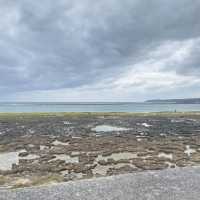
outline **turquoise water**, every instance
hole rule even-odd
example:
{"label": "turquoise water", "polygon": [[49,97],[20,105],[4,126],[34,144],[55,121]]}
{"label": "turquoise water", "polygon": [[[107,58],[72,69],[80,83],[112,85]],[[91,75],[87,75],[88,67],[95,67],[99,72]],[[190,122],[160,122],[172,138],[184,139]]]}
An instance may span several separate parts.
{"label": "turquoise water", "polygon": [[157,112],[170,111],[174,112],[176,110],[177,112],[190,111],[200,111],[200,104],[162,104],[140,103],[0,103],[0,112]]}

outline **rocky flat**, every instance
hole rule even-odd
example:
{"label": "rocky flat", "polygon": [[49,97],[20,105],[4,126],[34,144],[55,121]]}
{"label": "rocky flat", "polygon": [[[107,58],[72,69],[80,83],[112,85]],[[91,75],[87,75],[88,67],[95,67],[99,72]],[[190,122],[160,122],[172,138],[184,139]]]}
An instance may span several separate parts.
{"label": "rocky flat", "polygon": [[135,173],[152,170],[161,170],[171,168],[175,169],[190,166],[199,166],[200,162],[200,115],[197,113],[167,113],[165,114],[145,114],[141,115],[133,114],[82,114],[78,115],[64,114],[27,115],[19,114],[9,116],[5,115],[0,115],[0,188],[7,188],[26,187],[72,181],[130,173]]}

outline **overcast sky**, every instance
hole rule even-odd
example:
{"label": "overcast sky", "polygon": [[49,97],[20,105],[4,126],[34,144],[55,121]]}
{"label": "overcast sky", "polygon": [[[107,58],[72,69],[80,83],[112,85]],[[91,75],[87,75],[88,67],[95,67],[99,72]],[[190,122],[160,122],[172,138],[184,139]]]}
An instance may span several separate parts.
{"label": "overcast sky", "polygon": [[0,0],[0,101],[142,101],[147,99],[166,98],[200,97],[200,0],[102,0],[98,1],[88,0]]}

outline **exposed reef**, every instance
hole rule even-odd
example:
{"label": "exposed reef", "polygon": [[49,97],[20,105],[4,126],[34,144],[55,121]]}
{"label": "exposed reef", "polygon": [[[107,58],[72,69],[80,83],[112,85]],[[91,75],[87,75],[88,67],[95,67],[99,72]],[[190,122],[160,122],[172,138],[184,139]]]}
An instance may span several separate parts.
{"label": "exposed reef", "polygon": [[58,113],[56,114],[0,114],[0,187],[20,187],[67,181],[88,178],[149,170],[159,170],[167,168],[171,168],[200,165],[200,113],[173,113],[129,114],[122,113],[96,114],[86,113],[78,114],[68,113],[70,114]]}

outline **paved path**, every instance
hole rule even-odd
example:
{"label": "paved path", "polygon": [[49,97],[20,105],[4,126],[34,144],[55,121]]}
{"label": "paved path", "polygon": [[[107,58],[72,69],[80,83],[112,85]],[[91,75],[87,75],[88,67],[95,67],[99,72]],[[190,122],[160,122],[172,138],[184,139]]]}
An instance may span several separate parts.
{"label": "paved path", "polygon": [[8,190],[0,190],[0,200],[69,200],[200,200],[200,168],[185,168],[183,169],[179,169],[167,170],[152,172],[145,172],[134,174],[129,174],[110,177],[78,181],[59,184],[55,185],[31,188],[26,189]]}

